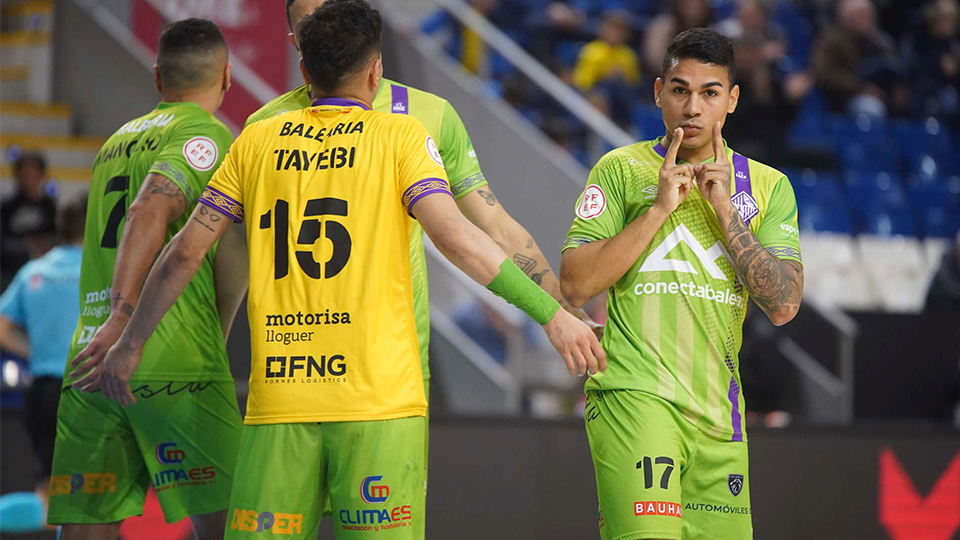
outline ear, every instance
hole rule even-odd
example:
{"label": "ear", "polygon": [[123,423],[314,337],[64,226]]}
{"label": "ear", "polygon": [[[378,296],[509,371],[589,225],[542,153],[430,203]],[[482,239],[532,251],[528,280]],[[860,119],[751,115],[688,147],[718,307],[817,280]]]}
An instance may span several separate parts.
{"label": "ear", "polygon": [[728,114],[732,114],[736,109],[738,104],[740,91],[739,85],[734,85],[730,93],[729,99],[729,103],[727,111]]}
{"label": "ear", "polygon": [[154,81],[156,89],[158,93],[162,93],[162,83],[158,66],[153,64]]}
{"label": "ear", "polygon": [[374,88],[379,88],[383,73],[382,56],[376,56],[371,63],[371,67],[369,75],[369,83]]}
{"label": "ear", "polygon": [[297,41],[293,32],[291,31],[292,32],[288,33],[287,38],[291,45],[299,52],[299,47]]}
{"label": "ear", "polygon": [[224,70],[223,85],[222,90],[224,94],[229,90],[232,81],[231,76],[231,63],[226,63]]}
{"label": "ear", "polygon": [[662,78],[658,77],[655,81],[654,88],[654,96],[656,104],[659,108],[662,108],[661,103],[661,96],[663,89],[663,82]]}
{"label": "ear", "polygon": [[311,83],[307,74],[303,58],[301,56],[299,63],[299,67],[302,78],[306,85],[310,85]]}

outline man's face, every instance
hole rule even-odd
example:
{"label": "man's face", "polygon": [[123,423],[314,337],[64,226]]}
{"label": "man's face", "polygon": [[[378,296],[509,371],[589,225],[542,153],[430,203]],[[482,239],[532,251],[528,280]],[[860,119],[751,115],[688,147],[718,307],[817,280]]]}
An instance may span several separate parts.
{"label": "man's face", "polygon": [[311,14],[325,2],[325,0],[297,0],[290,8],[290,19],[292,26],[291,32],[294,36],[295,43],[294,44],[299,51],[298,40],[295,35],[295,31],[302,20]]}
{"label": "man's face", "polygon": [[16,179],[19,189],[24,193],[31,197],[37,197],[42,192],[44,185],[44,172],[35,162],[26,162],[15,174]]}
{"label": "man's face", "polygon": [[682,59],[665,74],[663,79],[658,78],[655,84],[655,96],[658,106],[663,110],[663,119],[668,133],[672,133],[678,126],[684,130],[682,148],[699,148],[712,143],[712,127],[717,121],[724,122],[726,115],[735,111],[740,87],[731,87],[727,67],[701,63],[694,59]]}

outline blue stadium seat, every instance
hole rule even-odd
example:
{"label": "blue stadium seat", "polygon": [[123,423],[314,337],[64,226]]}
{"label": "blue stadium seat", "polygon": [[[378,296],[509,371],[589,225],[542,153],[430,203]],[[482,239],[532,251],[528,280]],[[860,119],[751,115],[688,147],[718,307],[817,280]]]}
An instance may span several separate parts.
{"label": "blue stadium seat", "polygon": [[807,68],[809,55],[814,35],[814,25],[811,19],[791,2],[782,1],[776,3],[772,13],[772,21],[781,27],[786,35],[787,47],[787,55],[790,60],[789,64],[792,70]]}
{"label": "blue stadium seat", "polygon": [[585,43],[586,42],[574,41],[561,41],[554,46],[554,55],[559,63],[564,66],[573,68],[576,64],[581,50]]}
{"label": "blue stadium seat", "polygon": [[910,193],[916,207],[925,236],[953,238],[960,229],[960,176],[934,178],[923,180],[911,186]]}
{"label": "blue stadium seat", "polygon": [[632,121],[640,133],[641,140],[647,140],[662,136],[664,135],[665,131],[661,110],[654,106],[639,104],[632,109]]}
{"label": "blue stadium seat", "polygon": [[844,116],[834,117],[831,123],[831,128],[842,170],[862,172],[899,171],[900,153],[890,124],[872,119],[865,115],[861,115],[855,118]]}
{"label": "blue stadium seat", "polygon": [[783,171],[789,179],[797,197],[800,227],[804,230],[809,230],[825,232],[851,233],[855,230],[853,218],[851,214],[845,193],[836,177],[831,173],[819,173],[810,169],[801,171],[788,169]]}
{"label": "blue stadium seat", "polygon": [[796,120],[791,127],[787,135],[787,140],[790,146],[800,149],[827,150],[833,150],[833,143],[828,121],[829,115],[827,103],[822,93],[815,88],[805,99]]}
{"label": "blue stadium seat", "polygon": [[848,171],[844,177],[852,206],[863,230],[867,233],[881,236],[898,235],[914,236],[918,234],[917,220],[914,208],[898,176],[885,172],[874,173],[870,172]]}
{"label": "blue stadium seat", "polygon": [[952,175],[960,175],[960,141],[954,133],[936,119],[930,118],[923,120],[910,120],[896,122],[894,129],[897,143],[902,149],[904,172],[910,176],[916,175],[923,180]]}

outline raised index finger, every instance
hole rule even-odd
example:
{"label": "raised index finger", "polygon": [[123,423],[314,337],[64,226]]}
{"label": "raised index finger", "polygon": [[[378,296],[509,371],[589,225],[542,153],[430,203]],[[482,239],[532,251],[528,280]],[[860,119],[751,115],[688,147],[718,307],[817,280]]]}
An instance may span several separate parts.
{"label": "raised index finger", "polygon": [[715,154],[715,163],[724,163],[728,161],[726,150],[723,141],[721,133],[721,124],[718,120],[713,127],[713,142]]}
{"label": "raised index finger", "polygon": [[665,155],[663,165],[665,167],[671,168],[676,166],[676,159],[679,148],[683,138],[683,130],[680,128],[676,128],[673,133],[673,139]]}

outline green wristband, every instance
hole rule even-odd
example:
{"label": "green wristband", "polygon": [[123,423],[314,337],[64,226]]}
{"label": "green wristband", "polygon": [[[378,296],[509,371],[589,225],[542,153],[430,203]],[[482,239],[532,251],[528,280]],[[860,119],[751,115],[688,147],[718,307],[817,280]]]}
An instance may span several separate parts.
{"label": "green wristband", "polygon": [[500,266],[500,271],[487,288],[496,295],[501,297],[523,311],[538,323],[544,325],[549,322],[560,308],[560,304],[527,276],[508,258]]}

